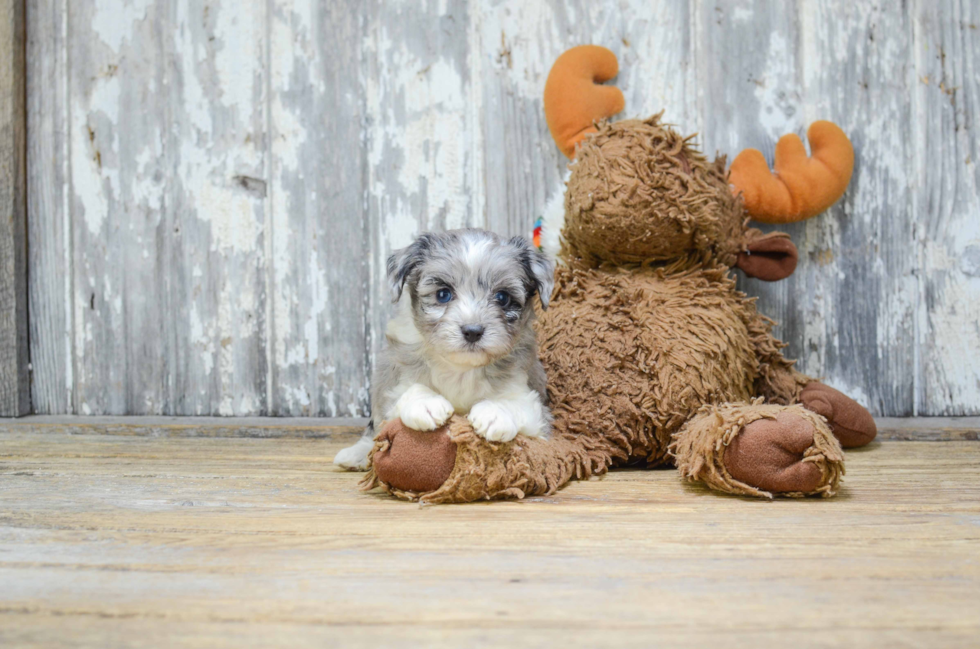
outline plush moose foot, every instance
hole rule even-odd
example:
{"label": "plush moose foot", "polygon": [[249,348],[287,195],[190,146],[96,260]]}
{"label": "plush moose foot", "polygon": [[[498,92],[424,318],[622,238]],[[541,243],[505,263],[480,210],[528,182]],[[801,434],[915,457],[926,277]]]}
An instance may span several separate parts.
{"label": "plush moose foot", "polygon": [[815,428],[811,423],[791,412],[784,411],[778,414],[775,419],[759,419],[745,426],[744,430],[730,442],[724,454],[724,465],[735,479],[763,490],[775,493],[811,493],[819,487],[823,477],[821,468],[814,463],[806,461],[806,451],[813,445]]}
{"label": "plush moose foot", "polygon": [[703,482],[710,488],[731,493],[767,497],[778,495],[795,497],[813,495],[832,496],[836,494],[843,471],[843,453],[829,426],[818,416],[799,405],[791,406],[764,404],[760,400],[755,403],[737,403],[706,406],[675,435],[671,450],[681,475],[689,480]]}
{"label": "plush moose foot", "polygon": [[530,438],[520,435],[506,443],[488,441],[476,433],[466,417],[454,415],[445,426],[430,432],[419,432],[408,428],[399,420],[388,423],[377,437],[368,474],[360,484],[365,491],[380,486],[396,497],[428,503],[461,503],[482,500],[523,498],[528,496],[552,494],[573,478],[583,479],[606,470],[611,461],[607,452],[583,447],[568,439],[548,439]]}
{"label": "plush moose foot", "polygon": [[455,443],[450,440],[447,424],[433,431],[418,431],[405,426],[399,418],[387,423],[375,440],[375,448],[371,459],[374,475],[383,483],[399,491],[421,493],[435,491],[447,480],[455,465],[457,449]]}
{"label": "plush moose foot", "polygon": [[843,448],[854,448],[864,446],[875,439],[877,431],[875,421],[867,409],[837,390],[815,381],[806,385],[800,393],[800,403],[806,408],[826,418],[833,433]]}

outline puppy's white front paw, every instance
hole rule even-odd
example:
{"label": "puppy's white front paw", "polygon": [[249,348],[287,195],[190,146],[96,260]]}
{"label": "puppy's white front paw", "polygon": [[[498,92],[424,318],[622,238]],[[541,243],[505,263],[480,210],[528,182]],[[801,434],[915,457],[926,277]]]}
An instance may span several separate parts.
{"label": "puppy's white front paw", "polygon": [[435,395],[430,397],[422,397],[408,401],[401,405],[399,414],[403,424],[415,430],[424,431],[434,430],[447,422],[454,412],[452,404],[442,396]]}
{"label": "puppy's white front paw", "polygon": [[506,408],[492,401],[483,401],[474,405],[467,417],[475,432],[489,441],[507,442],[513,440],[518,432],[518,425],[513,416]]}

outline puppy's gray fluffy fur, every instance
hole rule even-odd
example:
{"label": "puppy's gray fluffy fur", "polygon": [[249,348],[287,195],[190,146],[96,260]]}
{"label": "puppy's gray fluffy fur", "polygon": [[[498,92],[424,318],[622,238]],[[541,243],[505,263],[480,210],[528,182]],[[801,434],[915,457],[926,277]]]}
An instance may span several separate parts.
{"label": "puppy's gray fluffy fur", "polygon": [[399,306],[386,331],[387,346],[378,360],[372,383],[372,422],[359,443],[339,453],[334,462],[349,468],[364,468],[373,437],[384,421],[400,416],[406,425],[423,430],[435,429],[454,413],[468,415],[476,431],[489,439],[507,441],[519,433],[542,437],[550,431],[550,415],[545,407],[546,377],[537,355],[532,302],[536,295],[545,309],[553,287],[552,263],[520,236],[505,240],[493,233],[472,228],[441,233],[424,234],[388,258],[387,273],[392,300]]}

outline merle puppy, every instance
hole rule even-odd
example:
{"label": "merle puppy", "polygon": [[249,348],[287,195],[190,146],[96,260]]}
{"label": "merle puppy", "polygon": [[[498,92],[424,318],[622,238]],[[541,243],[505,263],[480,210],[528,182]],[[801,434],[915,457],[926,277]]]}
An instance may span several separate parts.
{"label": "merle puppy", "polygon": [[554,282],[552,262],[518,236],[505,241],[493,233],[473,228],[442,233],[423,234],[407,247],[397,251],[387,260],[387,274],[393,303],[397,302],[397,312],[386,328],[387,347],[378,362],[373,378],[372,395],[373,418],[360,441],[336,455],[334,464],[351,469],[366,469],[375,433],[387,421],[398,418],[409,427],[426,432],[441,427],[454,413],[467,416],[476,433],[492,441],[510,441],[519,433],[540,438],[549,434],[551,417],[545,403],[546,378],[538,354],[532,323],[534,316],[532,300],[536,294],[546,310]]}

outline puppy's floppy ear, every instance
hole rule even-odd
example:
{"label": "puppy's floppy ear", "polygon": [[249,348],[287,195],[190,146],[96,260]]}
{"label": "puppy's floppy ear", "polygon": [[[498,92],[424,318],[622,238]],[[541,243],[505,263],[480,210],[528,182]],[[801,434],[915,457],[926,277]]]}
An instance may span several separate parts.
{"label": "puppy's floppy ear", "polygon": [[792,275],[797,265],[799,252],[786,233],[776,232],[765,234],[755,229],[750,229],[745,235],[735,266],[741,269],[747,276],[756,278],[766,281],[777,281]]}
{"label": "puppy's floppy ear", "polygon": [[525,271],[527,284],[530,288],[529,294],[537,293],[543,309],[547,310],[554,285],[554,268],[551,260],[541,252],[532,246],[522,237],[513,237],[509,242],[521,250],[521,261]]}
{"label": "puppy's floppy ear", "polygon": [[536,282],[537,292],[543,309],[547,311],[554,286],[554,268],[552,260],[535,248],[530,251],[532,272]]}
{"label": "puppy's floppy ear", "polygon": [[421,234],[413,243],[406,247],[395,251],[387,260],[386,267],[389,286],[392,302],[397,302],[400,298],[406,281],[411,272],[424,260],[433,243],[433,237],[428,234]]}

